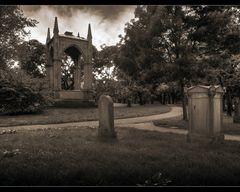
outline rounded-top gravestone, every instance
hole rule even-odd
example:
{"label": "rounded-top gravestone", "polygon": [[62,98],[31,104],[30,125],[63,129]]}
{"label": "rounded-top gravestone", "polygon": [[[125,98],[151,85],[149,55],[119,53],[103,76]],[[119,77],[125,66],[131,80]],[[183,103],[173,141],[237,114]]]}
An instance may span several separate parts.
{"label": "rounded-top gravestone", "polygon": [[99,99],[98,105],[99,111],[99,121],[98,136],[100,137],[111,138],[115,138],[116,136],[116,134],[114,126],[114,113],[113,102],[111,97],[107,95],[101,95]]}

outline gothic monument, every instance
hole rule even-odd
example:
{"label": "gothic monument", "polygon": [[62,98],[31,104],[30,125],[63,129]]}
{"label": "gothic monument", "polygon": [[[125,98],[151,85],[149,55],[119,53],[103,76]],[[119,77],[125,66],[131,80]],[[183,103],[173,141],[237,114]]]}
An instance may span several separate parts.
{"label": "gothic monument", "polygon": [[[50,29],[48,28],[46,43],[47,55],[47,62],[46,66],[48,82],[49,82],[49,87],[52,91],[55,102],[55,105],[60,106],[84,106],[93,105],[92,84],[93,80],[92,67],[92,53],[93,55],[91,27],[89,23],[88,30],[87,39],[80,37],[78,32],[78,36],[74,36],[71,32],[66,32],[63,34],[59,34],[58,21],[56,16],[55,19],[53,32],[53,36],[51,39],[50,33]],[[74,63],[74,68],[73,77],[74,81],[72,90],[66,90],[62,89],[62,72],[61,74],[62,59],[64,54],[69,55]],[[83,70],[83,76],[81,71]]]}

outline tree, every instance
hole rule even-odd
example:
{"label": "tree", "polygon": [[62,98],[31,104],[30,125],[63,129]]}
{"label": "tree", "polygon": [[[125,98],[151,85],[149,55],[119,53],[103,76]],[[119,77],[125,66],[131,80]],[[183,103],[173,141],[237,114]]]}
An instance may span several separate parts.
{"label": "tree", "polygon": [[45,67],[46,63],[46,52],[45,47],[43,44],[36,40],[32,40],[28,41],[25,41],[21,44],[19,45],[18,50],[18,59],[20,68],[24,70],[28,74],[33,76],[34,77],[42,77],[46,76],[46,71]]}
{"label": "tree", "polygon": [[95,78],[108,79],[114,79],[115,77],[115,70],[114,70],[116,65],[115,62],[119,49],[117,46],[107,46],[103,45],[102,44],[101,49],[99,52],[97,49],[95,49],[93,59],[94,57],[94,70]]}
{"label": "tree", "polygon": [[[135,11],[135,20],[131,20],[131,24],[127,24],[126,31],[126,35],[124,38],[124,44],[122,47],[121,52],[124,62],[119,62],[122,69],[129,73],[130,65],[133,67],[132,73],[137,72],[133,77],[141,84],[152,83],[152,84],[159,83],[163,83],[174,79],[178,81],[181,88],[183,108],[183,118],[186,119],[186,106],[184,98],[184,90],[185,82],[191,77],[193,72],[192,68],[193,64],[192,59],[194,52],[189,41],[188,36],[190,29],[185,24],[185,13],[182,6],[138,6]],[[130,58],[129,52],[132,54]]]}
{"label": "tree", "polygon": [[191,38],[199,42],[202,48],[199,52],[202,70],[205,74],[199,82],[206,82],[210,84],[219,84],[223,87],[225,87],[226,93],[224,97],[227,101],[227,114],[230,115],[232,114],[232,99],[234,95],[236,96],[237,91],[236,87],[238,87],[239,82],[239,78],[237,74],[239,66],[239,52],[240,40],[239,27],[240,25],[239,20],[239,16],[240,12],[238,7],[222,6],[210,7],[204,6],[191,7],[195,12],[196,17],[192,21],[194,24],[197,23],[196,31],[193,34]]}
{"label": "tree", "polygon": [[[239,13],[238,9],[229,7],[219,6],[138,6],[135,11],[135,18],[129,24],[128,22],[125,29],[126,35],[122,39],[122,45],[118,64],[121,69],[135,79],[139,84],[156,83],[166,83],[169,81],[174,81],[178,82],[182,99],[183,115],[183,119],[187,119],[186,104],[184,94],[184,87],[202,82],[203,79],[208,80],[204,83],[210,84],[208,72],[206,73],[213,65],[212,59],[220,58],[224,58],[224,53],[229,51],[233,52],[237,52],[239,45],[239,41],[238,33],[233,33],[237,27],[237,18],[236,13]],[[228,43],[230,38],[233,41],[237,40],[234,44]]]}
{"label": "tree", "polygon": [[98,51],[95,47],[94,50],[93,55],[94,65],[93,67],[94,81],[95,97],[97,101],[99,97],[102,94],[107,94],[113,97],[114,100],[116,100],[116,90],[119,86],[119,82],[117,82],[115,72],[115,66],[114,59],[117,53],[118,49],[116,46],[110,46],[102,45],[100,51]]}
{"label": "tree", "polygon": [[66,54],[64,54],[62,60],[61,71],[62,75],[61,76],[61,80],[62,88],[65,90],[73,90],[74,86],[74,62],[70,56]]}
{"label": "tree", "polygon": [[22,10],[18,7],[20,6],[0,6],[0,59],[0,67],[4,69],[5,68],[13,63],[17,56],[17,53],[16,55],[18,45],[22,42],[24,37],[30,33],[25,30],[25,27],[34,27],[37,23],[37,21],[26,17],[24,16]]}

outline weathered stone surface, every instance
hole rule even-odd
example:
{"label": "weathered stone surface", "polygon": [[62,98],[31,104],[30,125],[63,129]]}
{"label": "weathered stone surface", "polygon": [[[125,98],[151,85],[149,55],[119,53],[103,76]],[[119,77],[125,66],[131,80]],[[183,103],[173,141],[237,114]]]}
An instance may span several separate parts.
{"label": "weathered stone surface", "polygon": [[98,135],[99,137],[114,138],[116,137],[116,134],[114,126],[114,113],[113,102],[111,97],[106,95],[101,95],[103,96],[100,96],[98,104],[99,112],[99,122]]}
{"label": "weathered stone surface", "polygon": [[197,138],[205,138],[210,141],[214,140],[217,141],[224,139],[222,131],[222,97],[223,91],[220,86],[196,86],[188,89],[188,93],[189,101],[188,106],[189,122],[189,126],[188,141],[192,141]]}

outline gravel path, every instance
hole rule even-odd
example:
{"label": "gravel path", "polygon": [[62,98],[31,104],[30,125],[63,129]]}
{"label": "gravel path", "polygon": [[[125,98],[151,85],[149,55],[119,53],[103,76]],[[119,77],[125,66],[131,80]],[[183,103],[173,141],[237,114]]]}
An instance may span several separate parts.
{"label": "gravel path", "polygon": [[[156,126],[154,125],[152,121],[157,120],[170,118],[175,117],[182,115],[182,108],[180,107],[172,106],[170,112],[165,113],[157,115],[155,115],[140,117],[121,119],[116,119],[114,122],[116,127],[128,127],[142,130],[155,131],[166,133],[170,133],[186,135],[188,131],[183,129],[181,129],[174,127],[167,128]],[[96,121],[87,121],[86,122],[82,122],[64,123],[58,124],[36,125],[27,125],[17,126],[5,127],[1,127],[2,130],[31,130],[44,129],[48,129],[55,128],[55,129],[68,127],[69,128],[78,128],[84,126],[90,127],[93,128],[97,128],[100,122]],[[240,135],[231,135],[225,134],[225,140],[227,140],[240,141]]]}
{"label": "gravel path", "polygon": [[[137,123],[150,122],[154,120],[163,119],[169,118],[181,115],[181,107],[171,107],[171,111],[169,112],[157,115],[146,116],[142,117],[129,118],[121,119],[117,119],[114,121],[116,126],[120,125],[133,124]],[[23,129],[31,130],[38,129],[55,128],[70,127],[75,127],[86,126],[94,128],[98,127],[99,123],[98,121],[86,121],[84,122],[78,122],[66,123],[56,124],[36,125],[27,125],[15,126],[5,127],[1,127],[1,129],[12,129],[16,130]]]}

